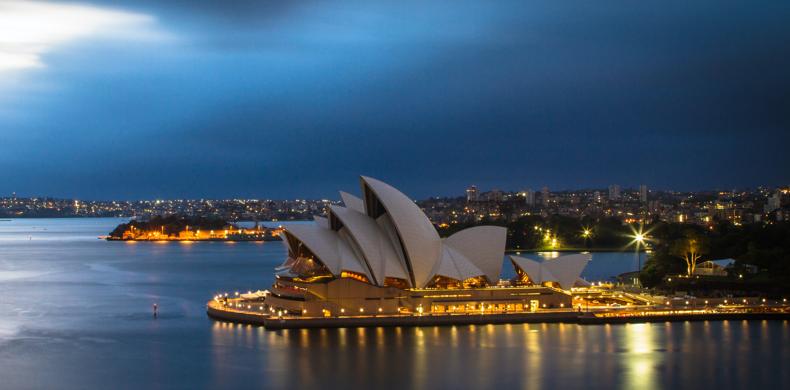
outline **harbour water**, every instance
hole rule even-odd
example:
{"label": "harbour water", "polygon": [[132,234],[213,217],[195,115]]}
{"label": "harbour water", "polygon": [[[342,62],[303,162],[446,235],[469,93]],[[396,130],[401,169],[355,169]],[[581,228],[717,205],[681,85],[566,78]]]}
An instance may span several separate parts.
{"label": "harbour water", "polygon": [[[259,327],[218,322],[206,317],[205,302],[220,293],[264,289],[272,283],[272,269],[283,261],[286,251],[282,242],[212,242],[190,243],[109,242],[96,239],[119,225],[121,219],[26,219],[0,223],[0,388],[9,389],[272,388],[371,388],[394,389],[481,388],[628,388],[649,389],[790,387],[790,324],[786,321],[738,321],[607,325],[543,324],[393,328],[289,330],[269,331]],[[583,276],[600,281],[637,267],[637,256],[632,253],[595,253]],[[502,278],[513,274],[506,262]],[[156,319],[153,315],[153,303],[159,307]],[[546,255],[524,255],[536,259]]]}

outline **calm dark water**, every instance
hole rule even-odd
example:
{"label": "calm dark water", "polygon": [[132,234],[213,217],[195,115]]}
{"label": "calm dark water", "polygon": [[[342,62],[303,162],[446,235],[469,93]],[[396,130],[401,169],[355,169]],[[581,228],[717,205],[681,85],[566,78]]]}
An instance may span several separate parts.
{"label": "calm dark water", "polygon": [[[553,324],[269,331],[259,327],[218,322],[205,317],[205,302],[218,293],[264,289],[272,282],[272,268],[281,263],[286,252],[282,243],[125,243],[97,241],[121,221],[113,219],[75,220],[18,220],[0,223],[0,389],[67,389],[338,388],[432,389],[443,388],[581,388],[670,389],[674,388],[790,388],[790,324],[785,321],[743,321],[592,326]],[[632,254],[595,254],[586,274],[604,277],[631,269]],[[154,301],[160,308],[157,320],[151,315]]]}

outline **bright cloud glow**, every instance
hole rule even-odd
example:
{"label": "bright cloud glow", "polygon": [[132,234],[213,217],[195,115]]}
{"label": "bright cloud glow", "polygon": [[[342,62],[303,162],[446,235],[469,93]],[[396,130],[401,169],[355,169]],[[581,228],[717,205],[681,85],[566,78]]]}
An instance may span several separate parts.
{"label": "bright cloud glow", "polygon": [[71,41],[96,35],[100,33],[104,36],[128,32],[140,33],[138,29],[154,22],[154,18],[148,15],[123,12],[82,5],[38,2],[0,0],[0,71],[45,66],[41,56]]}

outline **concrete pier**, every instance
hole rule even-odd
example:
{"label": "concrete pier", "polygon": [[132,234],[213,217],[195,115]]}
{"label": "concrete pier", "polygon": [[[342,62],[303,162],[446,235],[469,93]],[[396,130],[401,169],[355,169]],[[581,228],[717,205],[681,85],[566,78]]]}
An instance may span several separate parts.
{"label": "concrete pier", "polygon": [[451,325],[518,323],[550,323],[563,322],[578,323],[579,312],[574,310],[497,314],[420,314],[413,313],[397,315],[357,316],[323,317],[295,317],[291,316],[280,318],[266,314],[224,309],[212,301],[207,304],[207,314],[213,318],[234,322],[262,325],[269,329],[324,328],[359,327],[403,326],[426,326]]}
{"label": "concrete pier", "polygon": [[746,320],[790,320],[790,312],[785,311],[756,313],[740,312],[720,312],[686,313],[679,311],[639,311],[623,312],[621,316],[602,316],[603,312],[595,313],[583,313],[573,310],[563,310],[485,314],[435,314],[429,313],[420,315],[415,313],[398,315],[320,317],[309,317],[287,316],[282,318],[250,311],[228,309],[211,300],[207,305],[207,313],[210,317],[225,321],[261,325],[268,329],[338,328],[401,326],[430,326],[536,323],[576,323],[585,325],[602,324],[647,323],[699,321]]}

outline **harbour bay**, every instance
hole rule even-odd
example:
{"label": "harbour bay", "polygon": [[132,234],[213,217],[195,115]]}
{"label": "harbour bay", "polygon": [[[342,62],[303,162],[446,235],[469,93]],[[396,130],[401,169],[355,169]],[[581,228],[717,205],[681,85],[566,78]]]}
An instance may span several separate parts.
{"label": "harbour bay", "polygon": [[[642,388],[737,388],[767,386],[782,388],[790,385],[790,375],[782,369],[790,357],[790,325],[785,321],[734,321],[608,325],[544,324],[267,331],[261,327],[214,321],[205,315],[205,302],[218,293],[264,289],[272,283],[272,269],[281,263],[287,251],[281,242],[237,243],[130,243],[96,240],[120,223],[120,219],[14,220],[0,224],[0,335],[0,376],[8,388],[290,388],[304,386],[341,386],[391,388],[506,387],[541,388],[635,387]],[[590,280],[601,280],[636,268],[634,253],[596,253],[584,275]],[[153,316],[153,302],[160,308],[156,320]],[[505,264],[503,278],[511,271]]]}

